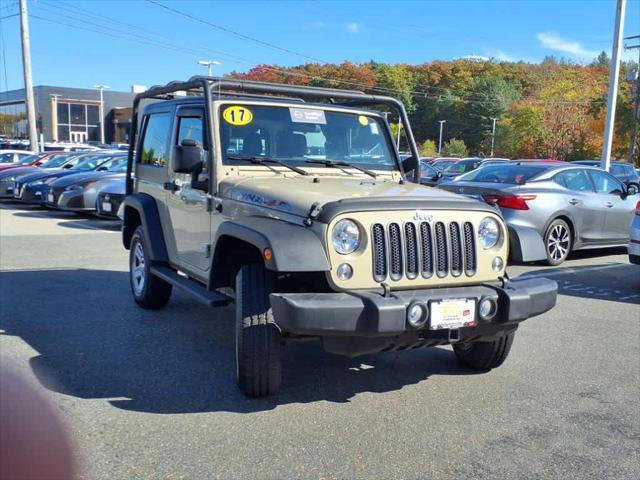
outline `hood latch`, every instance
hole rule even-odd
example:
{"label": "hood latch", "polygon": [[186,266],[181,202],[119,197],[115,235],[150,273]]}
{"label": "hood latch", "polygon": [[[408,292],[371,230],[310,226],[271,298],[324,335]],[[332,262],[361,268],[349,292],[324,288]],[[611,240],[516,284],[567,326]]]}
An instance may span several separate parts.
{"label": "hood latch", "polygon": [[322,207],[321,207],[319,202],[314,202],[316,203],[313,203],[309,210],[308,214],[303,223],[308,227],[312,226],[314,220],[318,217],[322,210]]}

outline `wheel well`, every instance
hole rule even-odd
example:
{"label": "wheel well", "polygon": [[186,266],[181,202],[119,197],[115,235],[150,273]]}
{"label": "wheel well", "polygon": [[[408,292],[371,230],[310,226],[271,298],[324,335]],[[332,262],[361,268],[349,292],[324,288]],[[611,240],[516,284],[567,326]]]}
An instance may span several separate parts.
{"label": "wheel well", "polygon": [[218,240],[216,244],[210,276],[211,274],[210,288],[233,287],[236,275],[242,265],[262,262],[261,254],[258,248],[248,242],[226,235],[222,235]]}
{"label": "wheel well", "polygon": [[137,227],[142,224],[140,215],[137,209],[127,206],[124,211],[123,228],[123,242],[124,246],[128,249],[131,243],[131,239]]}

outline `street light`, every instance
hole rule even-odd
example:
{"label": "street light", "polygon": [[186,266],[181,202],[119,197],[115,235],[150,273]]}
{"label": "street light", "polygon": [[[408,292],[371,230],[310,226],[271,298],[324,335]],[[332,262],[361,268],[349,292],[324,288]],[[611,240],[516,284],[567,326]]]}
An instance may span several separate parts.
{"label": "street light", "polygon": [[442,154],[441,153],[442,144],[443,128],[443,124],[447,121],[445,120],[440,120],[439,122],[440,126],[439,137],[438,151],[438,155]]}
{"label": "street light", "polygon": [[212,66],[215,65],[221,65],[221,63],[217,61],[213,60],[200,60],[197,62],[199,65],[206,66],[208,69],[208,76],[211,77],[212,75]]}
{"label": "street light", "polygon": [[104,129],[104,106],[103,93],[104,89],[109,89],[110,87],[106,85],[100,84],[96,84],[98,85],[93,85],[93,88],[99,89],[100,95],[100,111],[99,115],[100,117],[100,132],[101,144],[105,144]]}

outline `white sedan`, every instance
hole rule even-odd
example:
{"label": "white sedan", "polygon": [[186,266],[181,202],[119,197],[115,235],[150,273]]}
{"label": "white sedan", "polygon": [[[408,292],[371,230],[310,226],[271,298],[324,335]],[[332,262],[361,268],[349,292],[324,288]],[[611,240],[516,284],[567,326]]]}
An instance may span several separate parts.
{"label": "white sedan", "polygon": [[30,156],[35,154],[35,152],[24,150],[20,150],[0,149],[0,164],[10,164],[15,163],[19,161],[25,157]]}

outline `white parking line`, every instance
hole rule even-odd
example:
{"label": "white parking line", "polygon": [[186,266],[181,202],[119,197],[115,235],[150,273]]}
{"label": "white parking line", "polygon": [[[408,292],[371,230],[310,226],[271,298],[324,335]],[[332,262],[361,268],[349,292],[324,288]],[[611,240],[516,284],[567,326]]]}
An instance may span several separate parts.
{"label": "white parking line", "polygon": [[547,277],[552,276],[586,272],[597,271],[613,268],[625,265],[627,265],[623,263],[615,263],[607,265],[601,265],[590,267],[572,267],[557,269],[550,269],[544,272],[526,273],[520,275],[519,278],[526,278]]}

